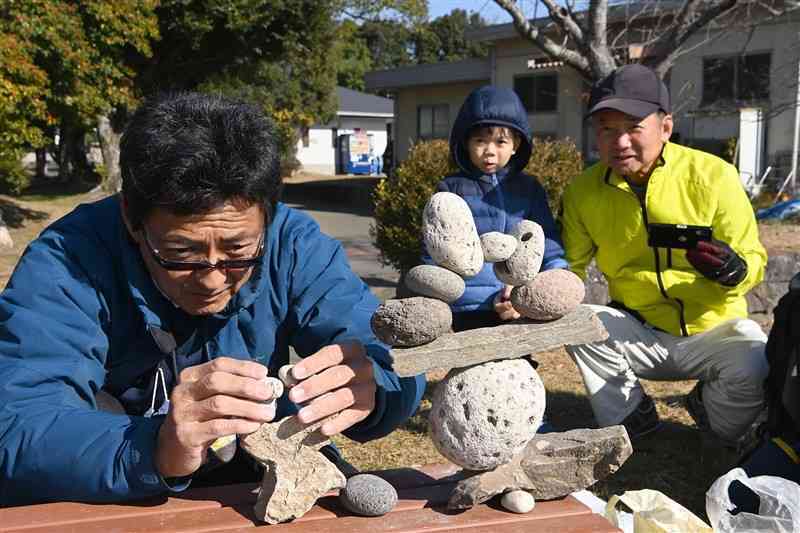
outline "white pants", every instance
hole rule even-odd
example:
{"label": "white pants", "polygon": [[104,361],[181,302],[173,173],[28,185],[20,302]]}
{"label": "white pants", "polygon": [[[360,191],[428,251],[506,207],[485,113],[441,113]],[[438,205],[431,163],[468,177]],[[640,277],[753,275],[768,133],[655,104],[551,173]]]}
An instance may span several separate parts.
{"label": "white pants", "polygon": [[693,379],[703,380],[702,398],[711,429],[724,440],[735,441],[744,434],[763,407],[763,383],[769,370],[764,353],[766,337],[758,324],[748,319],[736,319],[725,322],[708,331],[688,337],[681,337],[662,332],[642,323],[626,312],[604,306],[590,305],[608,331],[609,337],[605,342],[567,347],[582,375],[597,423],[601,427],[620,423],[637,407],[644,394],[638,378],[663,381]]}

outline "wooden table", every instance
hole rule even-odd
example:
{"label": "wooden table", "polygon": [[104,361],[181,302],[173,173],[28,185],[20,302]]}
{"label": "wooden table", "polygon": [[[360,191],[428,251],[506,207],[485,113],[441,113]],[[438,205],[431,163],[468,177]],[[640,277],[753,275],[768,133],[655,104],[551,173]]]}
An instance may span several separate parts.
{"label": "wooden table", "polygon": [[256,522],[253,513],[257,485],[252,483],[190,490],[175,497],[154,499],[124,504],[104,504],[57,503],[0,509],[0,531],[25,533],[54,532],[106,533],[113,532],[247,532],[255,530],[278,533],[375,532],[383,531],[408,532],[457,531],[461,533],[486,532],[497,533],[546,532],[571,533],[602,533],[620,531],[572,497],[546,502],[539,502],[531,513],[519,515],[508,512],[493,503],[458,512],[447,511],[444,506],[458,475],[454,465],[431,465],[423,468],[389,470],[375,473],[391,482],[398,490],[399,500],[393,512],[381,517],[355,517],[342,508],[333,494],[323,498],[304,516],[290,523],[269,526]]}

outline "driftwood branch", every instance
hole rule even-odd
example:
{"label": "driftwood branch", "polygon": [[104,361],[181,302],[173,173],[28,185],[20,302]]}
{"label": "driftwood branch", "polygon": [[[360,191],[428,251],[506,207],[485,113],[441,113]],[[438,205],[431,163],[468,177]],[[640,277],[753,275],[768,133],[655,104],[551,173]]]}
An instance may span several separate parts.
{"label": "driftwood branch", "polygon": [[514,358],[550,350],[566,345],[581,344],[601,341],[607,338],[608,334],[600,321],[588,306],[580,306],[571,313],[555,321],[543,322],[521,319],[505,325],[445,334],[432,342],[418,347],[393,349],[394,369],[399,376],[412,376],[437,368],[454,368],[470,366],[488,361]]}

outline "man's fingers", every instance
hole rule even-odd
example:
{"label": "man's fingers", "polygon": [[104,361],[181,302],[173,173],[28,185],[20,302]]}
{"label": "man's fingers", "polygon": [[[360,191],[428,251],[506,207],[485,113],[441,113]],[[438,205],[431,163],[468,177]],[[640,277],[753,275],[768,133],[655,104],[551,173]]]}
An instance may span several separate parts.
{"label": "man's fingers", "polygon": [[278,379],[267,377],[259,378],[245,377],[220,371],[205,374],[196,381],[181,385],[175,389],[180,394],[185,394],[195,401],[201,401],[214,396],[223,395],[256,401],[266,401],[280,396],[283,392],[283,385]]}
{"label": "man's fingers", "polygon": [[344,387],[320,396],[299,411],[298,417],[302,423],[310,423],[351,408],[361,410],[365,410],[368,414],[374,407],[375,383],[366,383],[349,387]]}
{"label": "man's fingers", "polygon": [[289,399],[295,403],[302,403],[348,384],[356,377],[360,368],[365,365],[356,363],[352,366],[338,365],[327,369],[318,374],[313,375],[292,388],[289,392]]}
{"label": "man's fingers", "polygon": [[322,434],[329,437],[342,432],[368,417],[372,409],[360,408],[355,407],[343,411],[336,416],[331,418],[322,424],[320,430]]}
{"label": "man's fingers", "polygon": [[358,355],[364,355],[364,350],[362,345],[354,343],[343,343],[330,345],[324,347],[314,354],[305,358],[294,366],[292,370],[292,376],[298,380],[303,380],[326,369],[340,364]]}
{"label": "man's fingers", "polygon": [[191,403],[191,413],[187,413],[188,418],[196,421],[203,422],[225,417],[225,418],[244,419],[262,423],[271,421],[275,417],[276,402],[272,401],[266,402],[255,402],[224,395],[217,395],[198,402]]}
{"label": "man's fingers", "polygon": [[194,366],[188,367],[180,372],[180,382],[192,382],[197,381],[207,374],[214,373],[225,373],[253,379],[256,380],[261,380],[267,377],[268,368],[254,361],[236,359],[228,357],[220,357],[203,364]]}

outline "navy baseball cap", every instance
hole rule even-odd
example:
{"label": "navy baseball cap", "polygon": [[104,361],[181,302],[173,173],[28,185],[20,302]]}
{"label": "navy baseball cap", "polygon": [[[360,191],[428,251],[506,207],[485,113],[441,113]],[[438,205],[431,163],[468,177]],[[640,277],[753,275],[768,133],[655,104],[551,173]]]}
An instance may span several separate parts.
{"label": "navy baseball cap", "polygon": [[671,113],[670,98],[666,85],[651,68],[638,64],[629,64],[619,68],[593,86],[590,95],[587,117],[603,109],[609,109],[616,110],[637,118],[643,118],[659,110],[667,113]]}

